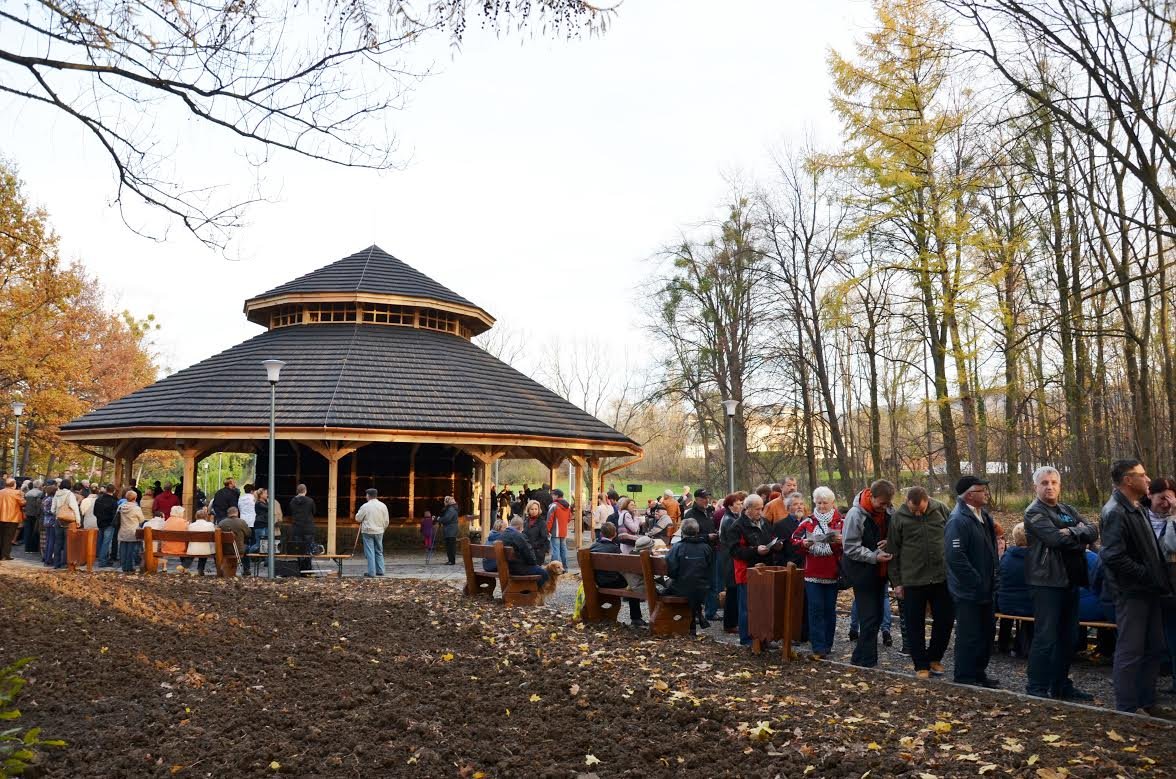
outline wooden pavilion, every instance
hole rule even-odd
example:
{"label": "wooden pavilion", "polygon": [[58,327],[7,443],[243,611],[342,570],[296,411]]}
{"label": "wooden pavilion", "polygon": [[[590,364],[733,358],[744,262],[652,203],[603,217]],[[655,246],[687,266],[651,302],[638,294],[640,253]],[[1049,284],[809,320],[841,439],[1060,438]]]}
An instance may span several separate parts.
{"label": "wooden pavilion", "polygon": [[[643,452],[635,442],[484,351],[470,340],[495,323],[486,311],[374,245],[245,301],[245,317],[266,329],[257,336],[66,424],[61,437],[114,462],[114,482],[124,485],[136,458],[146,450],[174,449],[183,456],[183,503],[192,517],[199,461],[217,452],[258,452],[258,484],[268,479],[269,387],[261,360],[275,358],[287,362],[277,386],[275,491],[285,504],[301,482],[325,513],[326,549],[334,554],[341,507],[351,523],[366,488],[375,487],[393,515],[410,523],[426,509],[439,510],[442,496],[453,495],[464,513],[477,515],[485,537],[491,524],[490,479],[494,462],[502,458],[536,459],[548,467],[552,485],[563,461],[573,463],[575,504],[584,508],[585,477],[595,491],[606,474],[638,461]],[[581,545],[580,522],[575,523],[575,545]],[[601,462],[608,457],[616,463],[602,472]]]}

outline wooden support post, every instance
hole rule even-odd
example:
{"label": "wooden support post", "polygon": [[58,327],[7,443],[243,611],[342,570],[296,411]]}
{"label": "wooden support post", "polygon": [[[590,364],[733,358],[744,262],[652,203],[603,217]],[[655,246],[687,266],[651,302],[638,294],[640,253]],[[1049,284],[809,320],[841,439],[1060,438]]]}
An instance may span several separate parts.
{"label": "wooden support post", "polygon": [[480,462],[480,496],[480,507],[482,534],[483,541],[488,538],[492,526],[491,517],[490,484],[491,466],[493,459]]}
{"label": "wooden support post", "polygon": [[190,521],[194,518],[195,508],[196,476],[196,460],[201,450],[195,447],[181,445],[177,447],[183,458],[183,491],[182,502],[185,517]]}
{"label": "wooden support post", "polygon": [[350,507],[349,516],[354,517],[358,510],[357,491],[358,455],[356,450],[351,458],[349,493]]}
{"label": "wooden support post", "polygon": [[327,539],[326,548],[327,554],[336,554],[337,542],[338,489],[338,473],[339,457],[328,457],[328,483],[327,506]]}
{"label": "wooden support post", "polygon": [[411,445],[410,454],[408,476],[408,502],[407,517],[410,521],[415,519],[415,470],[416,458],[420,443]]}
{"label": "wooden support post", "polygon": [[588,457],[586,461],[588,471],[587,486],[588,497],[587,506],[591,511],[595,512],[597,495],[603,493],[603,489],[598,484],[600,468],[600,458],[596,457]]}
{"label": "wooden support post", "polygon": [[352,491],[354,498],[354,472],[355,454],[364,444],[338,441],[316,442],[304,441],[303,444],[325,458],[328,465],[327,524],[327,535],[326,552],[331,555],[336,554],[337,544],[338,496],[338,471],[339,462],[348,455],[352,455],[353,470],[352,482],[353,486]]}
{"label": "wooden support post", "polygon": [[494,463],[505,455],[506,449],[494,449],[490,447],[470,447],[465,450],[477,461],[478,500],[475,506],[475,511],[480,515],[483,543],[489,535],[492,526],[494,513],[490,498],[490,480]]}
{"label": "wooden support post", "polygon": [[125,472],[125,460],[120,456],[116,454],[114,462],[114,469],[113,482],[118,493],[117,497],[122,497],[127,486],[124,480]]}
{"label": "wooden support post", "polygon": [[573,458],[574,470],[573,492],[574,500],[573,515],[575,546],[577,550],[583,547],[583,512],[585,505],[583,498],[583,485],[584,463],[583,458]]}

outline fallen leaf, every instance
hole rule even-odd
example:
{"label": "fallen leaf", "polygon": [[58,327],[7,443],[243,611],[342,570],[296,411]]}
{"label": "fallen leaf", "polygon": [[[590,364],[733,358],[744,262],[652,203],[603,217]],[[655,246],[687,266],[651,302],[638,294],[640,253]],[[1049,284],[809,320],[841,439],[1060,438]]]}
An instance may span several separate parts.
{"label": "fallen leaf", "polygon": [[1038,755],[1034,754],[1029,757],[1027,761],[1027,765],[1031,766],[1035,764],[1039,759]]}
{"label": "fallen leaf", "polygon": [[602,761],[592,754],[587,754],[585,758],[586,765],[590,766],[600,764]]}
{"label": "fallen leaf", "polygon": [[767,741],[776,732],[770,726],[769,721],[760,721],[755,728],[750,729],[749,736],[753,741]]}
{"label": "fallen leaf", "polygon": [[444,662],[448,662],[453,661],[454,657],[453,653],[446,653],[441,656],[441,658]]}
{"label": "fallen leaf", "polygon": [[1137,752],[1138,747],[1134,745],[1124,747],[1122,751],[1126,752],[1131,753]]}
{"label": "fallen leaf", "polygon": [[572,684],[569,691],[571,696],[575,696],[579,694],[580,688],[578,684]]}
{"label": "fallen leaf", "polygon": [[668,684],[664,681],[659,679],[654,682],[652,686],[655,689],[663,692],[668,690],[669,688]]}
{"label": "fallen leaf", "polygon": [[936,774],[928,773],[919,773],[918,775],[919,779],[940,779]]}
{"label": "fallen leaf", "polygon": [[997,769],[997,765],[993,764],[987,764],[979,767],[978,772],[981,775],[991,772]]}
{"label": "fallen leaf", "polygon": [[1113,729],[1106,731],[1106,735],[1113,741],[1120,742],[1126,741],[1123,737],[1114,730]]}
{"label": "fallen leaf", "polygon": [[944,721],[936,721],[931,728],[935,733],[944,734],[952,731],[952,724]]}
{"label": "fallen leaf", "polygon": [[529,699],[529,701],[533,703],[538,702],[542,699],[541,698],[538,694],[532,694]]}
{"label": "fallen leaf", "polygon": [[867,749],[871,750],[876,751],[881,749],[881,746],[875,742],[871,742],[867,745]]}
{"label": "fallen leaf", "polygon": [[1046,743],[1053,743],[1059,741],[1061,737],[1057,735],[1053,734],[1046,734],[1042,736],[1042,741]]}
{"label": "fallen leaf", "polygon": [[274,771],[280,770],[281,766],[279,762],[275,760],[269,764],[269,768]]}

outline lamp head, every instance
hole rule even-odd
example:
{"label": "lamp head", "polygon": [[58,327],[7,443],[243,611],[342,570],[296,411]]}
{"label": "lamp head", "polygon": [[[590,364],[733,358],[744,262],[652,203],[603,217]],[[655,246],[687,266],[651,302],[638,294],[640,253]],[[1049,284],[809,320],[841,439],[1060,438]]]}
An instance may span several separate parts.
{"label": "lamp head", "polygon": [[726,400],[722,402],[728,417],[732,417],[735,415],[739,402],[735,400]]}
{"label": "lamp head", "polygon": [[16,417],[22,416],[24,409],[26,404],[22,402],[18,401],[14,401],[11,406],[13,413]]}
{"label": "lamp head", "polygon": [[261,362],[265,367],[267,374],[267,380],[272,384],[278,383],[281,369],[287,364],[284,361],[276,359],[268,359]]}

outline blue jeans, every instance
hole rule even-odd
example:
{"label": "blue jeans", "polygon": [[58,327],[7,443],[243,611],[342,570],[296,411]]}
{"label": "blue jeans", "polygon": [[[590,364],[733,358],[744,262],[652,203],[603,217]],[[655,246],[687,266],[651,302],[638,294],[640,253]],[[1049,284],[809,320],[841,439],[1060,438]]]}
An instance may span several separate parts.
{"label": "blue jeans", "polygon": [[[889,583],[886,583],[885,588],[881,626],[882,632],[890,632],[892,627],[892,621],[893,617],[891,609],[890,588]],[[851,609],[850,620],[850,630],[857,632],[859,629],[859,622],[857,612],[856,598]]]}
{"label": "blue jeans", "polygon": [[747,588],[747,583],[737,584],[735,588],[738,594],[738,615],[739,613],[738,626],[740,643],[744,645],[750,645],[752,641],[749,631],[748,617]]}
{"label": "blue jeans", "polygon": [[566,573],[568,568],[567,555],[567,538],[550,537],[551,547],[551,561],[560,561]]}
{"label": "blue jeans", "polygon": [[116,528],[112,525],[99,530],[99,539],[97,553],[97,564],[101,566],[105,566],[110,556],[111,549],[113,540],[115,536]]}
{"label": "blue jeans", "polygon": [[[534,575],[539,577],[537,586],[541,588],[550,576],[546,568],[537,565],[537,566],[530,567],[525,575]],[[641,615],[638,607],[638,617]]]}
{"label": "blue jeans", "polygon": [[836,623],[836,604],[838,589],[836,583],[822,583],[805,581],[805,590],[808,619],[809,636],[813,654],[828,655],[832,648]]}
{"label": "blue jeans", "polygon": [[[66,547],[65,528],[61,526],[57,526],[48,529],[50,533],[49,538],[49,543],[47,547],[47,554],[49,558],[46,563],[56,568],[60,568],[65,566],[66,558]],[[52,551],[48,551],[51,547]]]}
{"label": "blue jeans", "polygon": [[365,534],[361,534],[364,553],[367,564],[367,575],[372,576],[383,576],[385,572],[385,562],[383,550],[383,534]]}
{"label": "blue jeans", "polygon": [[125,573],[133,573],[135,569],[138,565],[139,553],[141,546],[140,542],[136,541],[127,542],[121,540],[118,547],[121,570]]}

